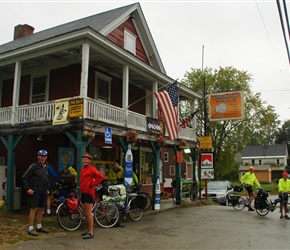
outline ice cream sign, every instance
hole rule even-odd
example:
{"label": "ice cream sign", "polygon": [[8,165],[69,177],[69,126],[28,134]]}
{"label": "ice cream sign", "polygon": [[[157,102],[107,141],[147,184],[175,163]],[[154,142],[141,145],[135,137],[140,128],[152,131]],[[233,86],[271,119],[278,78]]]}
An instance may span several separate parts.
{"label": "ice cream sign", "polygon": [[201,156],[201,168],[205,168],[210,169],[208,168],[213,168],[213,154],[211,153],[202,153]]}

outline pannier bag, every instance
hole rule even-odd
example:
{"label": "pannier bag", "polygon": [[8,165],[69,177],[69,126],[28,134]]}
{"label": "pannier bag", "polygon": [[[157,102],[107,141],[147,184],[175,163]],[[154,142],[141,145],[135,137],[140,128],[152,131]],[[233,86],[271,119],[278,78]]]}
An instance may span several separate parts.
{"label": "pannier bag", "polygon": [[254,205],[255,209],[265,209],[267,208],[267,204],[265,196],[261,196],[257,195],[255,199],[255,201]]}
{"label": "pannier bag", "polygon": [[75,198],[71,197],[73,198],[68,198],[67,201],[67,205],[70,210],[75,211],[78,209],[78,198]]}

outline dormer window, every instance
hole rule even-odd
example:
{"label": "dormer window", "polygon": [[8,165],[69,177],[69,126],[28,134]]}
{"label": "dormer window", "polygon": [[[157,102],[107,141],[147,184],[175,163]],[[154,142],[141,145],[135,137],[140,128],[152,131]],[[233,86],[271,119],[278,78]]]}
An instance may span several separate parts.
{"label": "dormer window", "polygon": [[124,32],[124,49],[125,49],[134,54],[135,56],[136,54],[136,36],[129,31],[125,29]]}

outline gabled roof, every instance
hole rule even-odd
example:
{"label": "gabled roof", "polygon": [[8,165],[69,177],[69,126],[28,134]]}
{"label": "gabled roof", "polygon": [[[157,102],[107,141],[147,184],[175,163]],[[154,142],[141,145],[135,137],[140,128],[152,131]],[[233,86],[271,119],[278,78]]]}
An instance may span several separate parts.
{"label": "gabled roof", "polygon": [[87,17],[67,23],[41,31],[40,31],[28,36],[20,38],[2,45],[0,47],[0,61],[1,59],[1,54],[7,53],[21,48],[39,43],[68,33],[87,28],[90,28],[104,36],[108,35],[111,31],[115,29],[132,15],[133,15],[138,31],[144,47],[146,51],[149,55],[154,55],[151,59],[154,67],[158,70],[165,74],[165,70],[160,58],[159,54],[155,45],[148,26],[142,11],[139,3],[135,3],[129,5],[111,10]]}
{"label": "gabled roof", "polygon": [[287,148],[288,147],[284,144],[280,145],[267,145],[263,146],[259,145],[251,146],[246,146],[242,155],[242,159],[245,158],[261,158],[279,156],[288,156]]}

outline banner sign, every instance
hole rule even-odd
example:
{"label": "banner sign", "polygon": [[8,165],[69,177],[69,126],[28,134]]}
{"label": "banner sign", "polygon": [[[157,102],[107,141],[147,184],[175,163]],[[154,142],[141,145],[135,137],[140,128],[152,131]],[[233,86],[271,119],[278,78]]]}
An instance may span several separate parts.
{"label": "banner sign", "polygon": [[57,125],[66,124],[68,123],[67,119],[69,106],[68,108],[68,99],[60,99],[55,101],[55,108],[54,115],[52,123],[52,125]]}
{"label": "banner sign", "polygon": [[244,92],[242,91],[235,91],[231,92],[226,92],[222,93],[208,94],[209,100],[209,120],[212,121],[228,120],[237,119],[244,119],[245,115],[244,110]]}
{"label": "banner sign", "polygon": [[182,152],[180,151],[176,151],[176,158],[177,158],[176,162],[181,163],[183,162]]}
{"label": "banner sign", "polygon": [[82,117],[83,115],[83,99],[81,98],[77,99],[73,99],[69,101],[69,118]]}
{"label": "banner sign", "polygon": [[165,135],[165,123],[161,120],[155,119],[150,117],[146,117],[147,127],[147,132],[148,132],[160,135]]}

